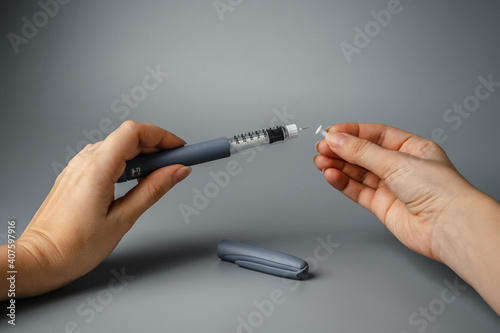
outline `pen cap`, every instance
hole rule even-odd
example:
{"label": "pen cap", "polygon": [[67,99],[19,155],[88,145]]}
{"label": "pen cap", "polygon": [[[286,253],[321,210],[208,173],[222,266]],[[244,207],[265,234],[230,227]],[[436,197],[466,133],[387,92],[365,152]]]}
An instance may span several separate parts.
{"label": "pen cap", "polygon": [[308,277],[308,265],[306,261],[291,255],[285,253],[238,242],[227,240],[222,240],[217,247],[217,254],[220,259],[238,264],[240,266],[265,273],[293,279],[304,279]]}

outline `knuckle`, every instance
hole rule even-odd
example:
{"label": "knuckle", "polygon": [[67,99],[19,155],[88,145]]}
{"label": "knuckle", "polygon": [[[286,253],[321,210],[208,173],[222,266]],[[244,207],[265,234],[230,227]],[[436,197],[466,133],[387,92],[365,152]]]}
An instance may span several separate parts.
{"label": "knuckle", "polygon": [[421,158],[432,156],[439,156],[444,154],[444,150],[438,144],[431,140],[420,137],[414,137],[409,140],[410,142],[410,147],[412,147],[408,152],[412,155]]}
{"label": "knuckle", "polygon": [[386,182],[390,183],[393,183],[402,179],[407,175],[410,170],[404,163],[397,163],[397,164],[389,166],[384,170],[382,179],[383,178]]}
{"label": "knuckle", "polygon": [[73,173],[74,172],[82,171],[85,170],[87,174],[88,172],[92,173],[96,166],[94,155],[90,153],[90,154],[80,152],[80,153],[71,159],[67,166],[68,171]]}
{"label": "knuckle", "polygon": [[56,178],[54,185],[55,186],[61,183],[65,177],[68,169],[67,166],[59,173],[59,174]]}
{"label": "knuckle", "polygon": [[123,122],[120,127],[125,129],[133,131],[137,129],[137,127],[138,123],[132,120],[127,120]]}
{"label": "knuckle", "polygon": [[363,184],[364,184],[370,174],[366,169],[363,169],[361,174],[359,178],[359,182]]}
{"label": "knuckle", "polygon": [[370,147],[371,144],[372,143],[366,140],[356,140],[353,144],[351,148],[351,153],[353,157],[357,160],[358,160],[364,156],[367,152]]}
{"label": "knuckle", "polygon": [[164,194],[166,191],[165,187],[162,184],[155,180],[153,180],[148,183],[148,189],[150,197],[153,201],[153,203],[158,202]]}
{"label": "knuckle", "polygon": [[80,167],[85,162],[85,158],[83,157],[81,153],[79,153],[70,160],[67,166],[70,170]]}
{"label": "knuckle", "polygon": [[384,169],[382,179],[388,183],[398,183],[402,182],[409,177],[416,171],[417,167],[418,160],[409,155],[404,158],[400,158],[394,163],[388,163]]}
{"label": "knuckle", "polygon": [[419,151],[417,152],[417,156],[422,157],[424,157],[430,154],[432,154],[436,152],[440,152],[443,150],[442,149],[438,144],[431,140],[425,139],[421,139],[419,146]]}
{"label": "knuckle", "polygon": [[85,151],[89,150],[95,145],[91,143],[90,143],[86,145],[82,151],[82,152]]}

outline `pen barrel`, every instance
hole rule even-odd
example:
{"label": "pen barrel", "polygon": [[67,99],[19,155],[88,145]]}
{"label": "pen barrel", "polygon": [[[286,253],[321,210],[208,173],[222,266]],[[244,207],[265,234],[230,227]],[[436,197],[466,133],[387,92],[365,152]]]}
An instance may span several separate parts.
{"label": "pen barrel", "polygon": [[207,162],[232,156],[228,141],[226,137],[216,139],[169,150],[151,154],[140,155],[126,162],[126,167],[124,172],[117,182],[119,183],[138,178],[145,177],[156,170],[169,165],[181,164],[186,166],[190,166]]}

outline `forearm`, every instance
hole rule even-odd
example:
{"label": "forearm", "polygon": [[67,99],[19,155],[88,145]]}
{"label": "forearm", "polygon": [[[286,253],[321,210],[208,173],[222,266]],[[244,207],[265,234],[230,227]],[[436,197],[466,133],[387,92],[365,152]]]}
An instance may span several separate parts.
{"label": "forearm", "polygon": [[447,238],[446,242],[449,246],[447,251],[445,251],[442,260],[476,290],[495,311],[500,315],[500,283],[498,279],[500,275],[500,203],[481,192],[477,191],[467,198],[467,206],[464,202],[464,210],[459,212],[460,216],[456,216],[456,220],[453,227],[448,227],[444,233]]}

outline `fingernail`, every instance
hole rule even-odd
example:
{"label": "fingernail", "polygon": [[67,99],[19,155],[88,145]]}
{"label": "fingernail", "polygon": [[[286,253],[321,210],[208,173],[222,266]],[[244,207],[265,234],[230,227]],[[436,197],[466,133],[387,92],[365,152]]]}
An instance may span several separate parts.
{"label": "fingernail", "polygon": [[174,183],[176,184],[180,182],[186,178],[192,172],[192,168],[188,166],[184,166],[184,167],[180,169],[173,175]]}
{"label": "fingernail", "polygon": [[320,143],[322,140],[318,141],[315,145],[315,150],[319,152],[319,151],[318,147]]}
{"label": "fingernail", "polygon": [[315,159],[320,155],[318,154],[316,155],[314,155],[313,158],[313,163],[315,163]]}
{"label": "fingernail", "polygon": [[342,148],[347,138],[348,137],[343,134],[338,132],[329,132],[326,138],[326,139],[330,146],[332,146],[335,148]]}
{"label": "fingernail", "polygon": [[174,134],[178,139],[182,141],[185,146],[187,143],[184,139]]}

